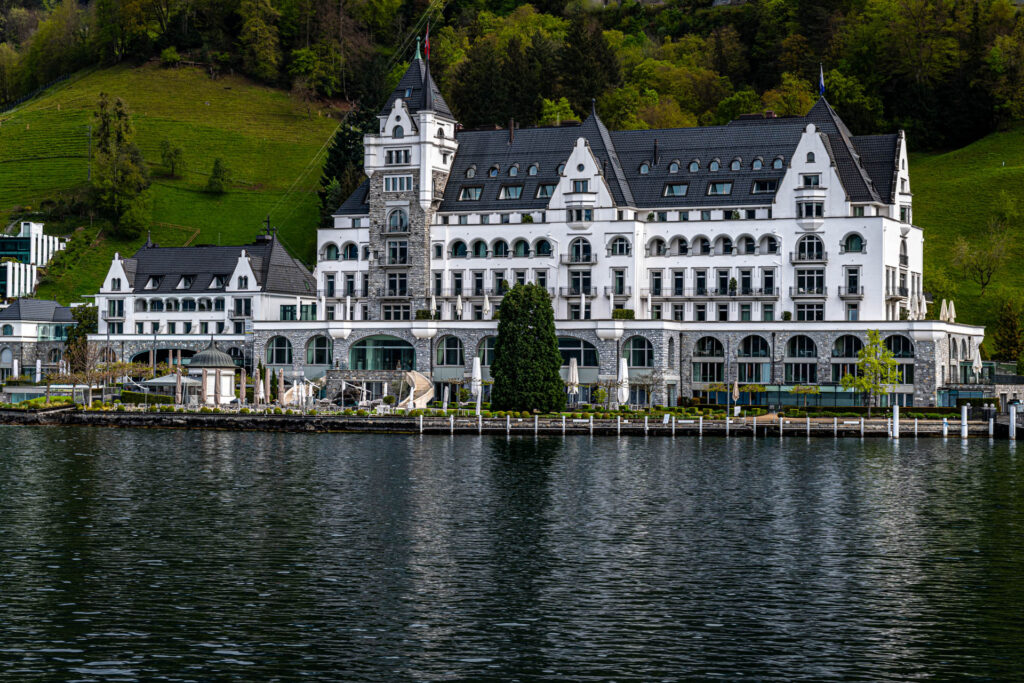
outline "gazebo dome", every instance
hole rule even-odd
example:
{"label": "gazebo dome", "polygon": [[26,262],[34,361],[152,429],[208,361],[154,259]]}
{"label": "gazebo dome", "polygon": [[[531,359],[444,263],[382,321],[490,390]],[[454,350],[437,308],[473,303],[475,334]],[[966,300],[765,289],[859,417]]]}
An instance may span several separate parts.
{"label": "gazebo dome", "polygon": [[219,368],[236,368],[235,363],[231,356],[224,352],[214,347],[212,341],[210,346],[194,355],[191,359],[188,366],[189,370],[208,368],[214,369]]}

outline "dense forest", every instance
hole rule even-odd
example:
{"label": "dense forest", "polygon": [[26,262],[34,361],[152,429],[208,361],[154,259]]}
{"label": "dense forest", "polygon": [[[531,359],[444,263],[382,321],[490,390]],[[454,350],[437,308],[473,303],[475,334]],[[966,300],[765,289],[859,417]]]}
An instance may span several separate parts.
{"label": "dense forest", "polygon": [[856,134],[904,127],[916,148],[952,148],[974,140],[1024,115],[1024,14],[1011,0],[753,0],[713,8],[711,0],[668,0],[658,3],[539,0],[530,6],[506,0],[21,0],[0,0],[0,108],[64,75],[87,66],[158,59],[169,65],[185,62],[203,65],[213,75],[233,70],[307,97],[375,106],[412,57],[412,37],[429,29],[433,75],[461,121],[469,127],[507,122],[510,117],[527,126],[586,115],[593,97],[603,118],[614,128],[686,126],[724,122],[743,112],[770,109],[781,115],[802,113],[812,103],[822,64],[829,97]]}

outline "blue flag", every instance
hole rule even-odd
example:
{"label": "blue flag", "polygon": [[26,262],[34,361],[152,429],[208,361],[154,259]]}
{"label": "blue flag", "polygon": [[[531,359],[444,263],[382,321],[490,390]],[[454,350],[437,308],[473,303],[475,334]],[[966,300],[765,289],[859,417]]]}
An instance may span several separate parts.
{"label": "blue flag", "polygon": [[819,95],[824,98],[825,92],[825,84],[824,79],[823,68],[821,64],[819,64],[820,73],[819,80]]}

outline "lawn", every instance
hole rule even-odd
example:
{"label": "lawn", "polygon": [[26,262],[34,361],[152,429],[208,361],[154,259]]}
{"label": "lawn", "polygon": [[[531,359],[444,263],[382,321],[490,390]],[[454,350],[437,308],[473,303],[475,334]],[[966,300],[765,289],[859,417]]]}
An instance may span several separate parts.
{"label": "lawn", "polygon": [[[249,242],[259,231],[266,216],[279,228],[282,241],[296,256],[312,263],[319,203],[316,196],[325,146],[340,119],[340,111],[307,109],[288,94],[232,75],[213,80],[196,68],[165,69],[153,64],[135,68],[123,66],[81,73],[15,111],[0,116],[0,218],[8,220],[16,207],[35,206],[43,199],[86,185],[88,179],[89,125],[100,91],[124,98],[132,110],[138,144],[153,172],[151,195],[154,242],[171,245],[182,244],[198,230],[192,243],[227,244]],[[113,240],[84,221],[76,234],[93,244],[59,279],[45,282],[38,294],[64,301],[96,291],[114,252],[132,253],[146,237],[129,242]],[[160,166],[159,147],[164,138],[183,148],[187,170],[177,179],[168,178]],[[223,158],[232,174],[228,193],[216,197],[202,191],[215,157]]]}

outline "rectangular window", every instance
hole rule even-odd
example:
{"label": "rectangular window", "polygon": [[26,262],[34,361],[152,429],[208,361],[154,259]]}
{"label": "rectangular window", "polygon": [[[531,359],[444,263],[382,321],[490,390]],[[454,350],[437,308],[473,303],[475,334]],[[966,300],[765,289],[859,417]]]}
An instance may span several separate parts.
{"label": "rectangular window", "polygon": [[382,320],[411,320],[410,310],[410,306],[406,304],[382,304]]}
{"label": "rectangular window", "polygon": [[771,194],[777,192],[778,181],[773,179],[768,180],[755,180],[753,185],[752,194]]}
{"label": "rectangular window", "polygon": [[656,320],[662,319],[662,304],[654,304],[651,308],[651,319]]}
{"label": "rectangular window", "polygon": [[846,321],[859,321],[859,304],[855,303],[848,303],[846,306]]}
{"label": "rectangular window", "polygon": [[706,310],[706,304],[695,304],[695,321],[707,321]]}
{"label": "rectangular window", "polygon": [[718,304],[718,312],[717,319],[724,322],[729,320],[729,304]]}
{"label": "rectangular window", "polygon": [[553,196],[556,185],[554,184],[540,184],[538,188],[536,196],[538,198],[549,198]]}
{"label": "rectangular window", "polygon": [[404,265],[408,263],[408,242],[405,240],[394,240],[388,242],[387,251],[388,265]]}
{"label": "rectangular window", "polygon": [[352,227],[354,228],[358,228],[362,226],[362,219],[360,218],[353,218],[352,221]]}
{"label": "rectangular window", "polygon": [[314,321],[317,319],[316,304],[302,304],[300,307],[300,320],[305,321]]}
{"label": "rectangular window", "polygon": [[482,271],[476,271],[472,273],[472,287],[474,296],[483,296],[485,289],[485,273]]}
{"label": "rectangular window", "polygon": [[469,216],[465,214],[458,216],[458,224],[461,225],[467,225],[468,223]]}
{"label": "rectangular window", "polygon": [[797,205],[797,209],[798,217],[803,218],[818,218],[823,217],[823,202],[799,202]]}
{"label": "rectangular window", "polygon": [[705,361],[701,362],[692,362],[692,382],[722,382],[724,374],[724,363],[719,361]]}
{"label": "rectangular window", "polygon": [[570,295],[579,295],[583,293],[590,294],[591,282],[591,270],[574,270],[570,272]]}
{"label": "rectangular window", "polygon": [[384,191],[389,192],[400,192],[411,191],[413,188],[413,183],[412,176],[385,176],[384,181]]}
{"label": "rectangular window", "polygon": [[507,185],[502,187],[500,195],[500,199],[519,199],[522,193],[523,187],[522,185]]}
{"label": "rectangular window", "polygon": [[355,278],[354,274],[345,274],[344,294],[347,296],[355,296]]}
{"label": "rectangular window", "polygon": [[762,270],[762,290],[765,295],[773,295],[775,291],[775,271],[771,268],[766,268]]}
{"label": "rectangular window", "polygon": [[459,196],[459,201],[474,201],[480,199],[482,192],[482,187],[462,187]]}
{"label": "rectangular window", "polygon": [[535,276],[536,284],[542,287],[547,287],[547,270],[537,270]]}
{"label": "rectangular window", "polygon": [[911,223],[911,210],[909,206],[904,205],[900,207],[900,221],[906,223]]}
{"label": "rectangular window", "polygon": [[689,211],[680,211],[679,214],[679,220],[682,221],[689,221]]}
{"label": "rectangular window", "polygon": [[737,365],[737,380],[742,383],[770,383],[770,364],[766,362],[739,362]]}
{"label": "rectangular window", "polygon": [[673,304],[673,320],[678,321],[683,321],[685,312],[685,304]]}
{"label": "rectangular window", "polygon": [[817,383],[817,365],[814,363],[785,363],[785,382],[788,384],[812,384]]}
{"label": "rectangular window", "polygon": [[411,155],[409,149],[399,149],[395,150],[387,150],[385,161],[386,165],[406,165],[410,163]]}
{"label": "rectangular window", "polygon": [[332,321],[336,319],[336,305],[328,305],[325,309],[326,318],[328,321]]}
{"label": "rectangular window", "polygon": [[684,296],[685,276],[685,271],[679,270],[673,272],[673,296]]}
{"label": "rectangular window", "polygon": [[589,192],[589,180],[572,180],[572,191],[575,193],[585,193]]}
{"label": "rectangular window", "polygon": [[825,271],[821,269],[796,269],[796,293],[801,294],[825,294],[824,283]]}
{"label": "rectangular window", "polygon": [[852,209],[852,215],[855,217],[865,217],[865,206],[853,206]]}
{"label": "rectangular window", "polygon": [[751,321],[751,304],[740,304],[740,321]]}
{"label": "rectangular window", "polygon": [[297,307],[294,305],[280,305],[280,320],[285,321],[293,321],[297,320]]}
{"label": "rectangular window", "polygon": [[[168,334],[176,334],[176,322],[169,322],[167,328],[168,326]],[[191,332],[191,323],[183,323],[185,333]]]}
{"label": "rectangular window", "polygon": [[711,219],[711,211],[709,210],[702,210],[700,213],[702,222],[703,221],[710,221]]}
{"label": "rectangular window", "polygon": [[663,196],[668,197],[682,197],[686,196],[688,185],[686,184],[675,184],[671,183],[665,185]]}
{"label": "rectangular window", "polygon": [[662,296],[662,271],[650,271],[650,287],[652,296]]}
{"label": "rectangular window", "polygon": [[708,195],[730,195],[732,188],[732,182],[711,182],[708,187]]}
{"label": "rectangular window", "polygon": [[336,283],[334,274],[325,274],[325,296],[330,297],[336,296]]}
{"label": "rectangular window", "polygon": [[514,272],[513,277],[516,284],[522,285],[526,285],[526,271],[518,270]]}
{"label": "rectangular window", "polygon": [[824,304],[796,304],[796,319],[799,321],[819,321],[824,320]]}
{"label": "rectangular window", "polygon": [[756,219],[756,209],[746,209],[744,215],[746,220],[751,220]]}
{"label": "rectangular window", "polygon": [[802,187],[816,187],[820,186],[820,174],[806,174],[802,176]]}
{"label": "rectangular window", "polygon": [[707,272],[704,270],[696,270],[694,274],[696,295],[702,296],[707,294]]}
{"label": "rectangular window", "polygon": [[408,290],[407,291],[408,276],[404,273],[389,273],[387,279],[387,296],[407,296]]}
{"label": "rectangular window", "polygon": [[591,306],[587,306],[585,310],[581,316],[581,309],[579,303],[570,303],[569,308],[569,318],[572,320],[591,319]]}
{"label": "rectangular window", "polygon": [[593,220],[593,210],[589,208],[583,209],[576,208],[578,209],[568,209],[567,214],[567,218],[568,222],[573,222],[577,223],[582,222],[589,222]]}
{"label": "rectangular window", "polygon": [[482,214],[480,218],[480,223],[483,224],[489,224],[490,222],[490,215],[488,214]]}
{"label": "rectangular window", "polygon": [[503,224],[510,224],[511,220],[511,214],[510,214],[504,213],[506,214],[500,214],[500,222]]}
{"label": "rectangular window", "polygon": [[762,320],[767,322],[771,322],[775,320],[774,311],[774,304],[768,303],[764,303],[762,306]]}

